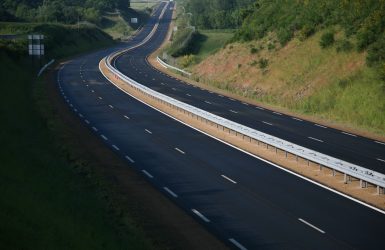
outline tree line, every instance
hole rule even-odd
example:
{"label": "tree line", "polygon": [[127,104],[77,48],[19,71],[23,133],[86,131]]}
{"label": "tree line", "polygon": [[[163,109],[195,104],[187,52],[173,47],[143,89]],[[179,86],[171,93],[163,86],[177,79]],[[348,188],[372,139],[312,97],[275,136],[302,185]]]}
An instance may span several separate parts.
{"label": "tree line", "polygon": [[85,20],[94,23],[100,22],[102,13],[109,11],[114,11],[117,7],[118,9],[127,8],[131,5],[129,0],[0,0],[0,21],[10,21],[33,22],[57,22],[71,24],[78,22],[78,20]]}

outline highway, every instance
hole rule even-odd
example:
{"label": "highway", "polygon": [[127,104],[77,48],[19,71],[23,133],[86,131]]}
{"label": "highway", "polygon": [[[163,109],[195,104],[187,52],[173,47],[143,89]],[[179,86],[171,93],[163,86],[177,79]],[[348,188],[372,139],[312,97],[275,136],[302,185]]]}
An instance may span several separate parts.
{"label": "highway", "polygon": [[[149,33],[161,11],[159,8],[150,21],[132,41],[115,47],[84,55],[64,64],[57,72],[58,89],[71,110],[79,116],[79,120],[117,154],[127,161],[127,166],[143,174],[143,178],[183,209],[230,247],[236,249],[381,249],[385,242],[383,228],[385,224],[385,215],[381,213],[282,170],[271,164],[233,148],[172,119],[124,93],[106,80],[98,69],[99,60],[115,51],[138,43]],[[292,124],[299,123],[302,134],[311,123],[294,120],[285,125],[280,125],[287,118],[283,115],[274,116],[268,111],[262,111],[258,109],[179,82],[156,71],[147,64],[145,59],[149,52],[157,48],[164,37],[171,18],[171,11],[169,7],[153,39],[145,45],[116,60],[117,67],[136,80],[157,90],[189,103],[202,102],[202,97],[211,103],[196,105],[230,118],[229,108],[235,112],[232,120],[242,119],[246,122],[253,121],[246,118],[248,114],[254,117],[255,129],[261,125],[255,121],[262,119],[275,125],[267,127],[273,131],[281,129],[278,133],[283,134],[292,129],[292,135],[299,134]],[[340,139],[332,145],[343,145],[355,142],[369,145],[374,150],[364,159],[371,161],[371,157],[378,153],[382,157],[382,145],[365,138],[348,136],[337,131],[327,128],[329,136],[335,134],[347,141]],[[351,146],[342,147],[348,153]]]}

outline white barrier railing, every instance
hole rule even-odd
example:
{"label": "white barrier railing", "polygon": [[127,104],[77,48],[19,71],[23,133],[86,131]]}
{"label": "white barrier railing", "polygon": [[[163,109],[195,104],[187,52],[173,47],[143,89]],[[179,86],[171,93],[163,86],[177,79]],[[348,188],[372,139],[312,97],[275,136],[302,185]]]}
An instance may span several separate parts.
{"label": "white barrier railing", "polygon": [[[159,21],[154,27],[150,34],[140,43],[127,49],[109,55],[105,60],[105,65],[114,75],[130,85],[148,95],[152,96],[160,101],[181,109],[206,120],[219,125],[230,130],[255,140],[292,154],[299,157],[345,174],[353,177],[373,184],[383,188],[385,187],[385,175],[375,171],[338,159],[318,152],[295,144],[259,131],[216,115],[182,102],[153,90],[139,83],[123,74],[110,64],[111,62],[121,55],[133,49],[142,45],[148,41],[156,30],[158,26]],[[165,10],[165,8],[159,18],[160,20],[163,15]]]}
{"label": "white barrier railing", "polygon": [[173,66],[166,63],[157,56],[157,60],[162,66],[166,68],[170,68],[177,71],[190,77],[191,75],[191,73],[186,71]]}

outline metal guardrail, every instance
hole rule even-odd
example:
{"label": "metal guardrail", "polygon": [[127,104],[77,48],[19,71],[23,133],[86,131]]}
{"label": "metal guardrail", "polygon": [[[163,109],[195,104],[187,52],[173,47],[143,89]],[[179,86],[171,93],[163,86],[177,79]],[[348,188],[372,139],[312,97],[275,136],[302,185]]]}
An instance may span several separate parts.
{"label": "metal guardrail", "polygon": [[[338,159],[318,152],[295,144],[251,128],[216,115],[182,102],[153,90],[139,83],[123,74],[111,65],[112,60],[121,55],[129,51],[146,43],[157,29],[159,21],[154,27],[150,34],[139,44],[124,50],[109,55],[105,60],[105,65],[114,75],[135,88],[150,96],[170,105],[188,112],[201,118],[216,124],[254,140],[259,141],[271,146],[312,162],[337,171],[383,188],[385,187],[385,175],[375,171]],[[165,8],[159,18],[160,20],[163,15]]]}
{"label": "metal guardrail", "polygon": [[45,69],[55,62],[55,61],[53,58],[52,60],[43,66],[40,70],[37,75],[37,77],[41,77],[40,76],[45,70]]}
{"label": "metal guardrail", "polygon": [[166,63],[157,56],[157,60],[162,66],[166,68],[170,68],[177,71],[190,77],[192,75],[191,73],[178,68],[173,66]]}

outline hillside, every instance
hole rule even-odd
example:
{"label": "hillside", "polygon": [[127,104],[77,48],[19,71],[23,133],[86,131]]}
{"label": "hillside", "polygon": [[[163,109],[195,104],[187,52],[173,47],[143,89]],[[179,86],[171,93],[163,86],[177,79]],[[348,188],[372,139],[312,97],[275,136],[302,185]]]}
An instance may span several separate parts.
{"label": "hillside", "polygon": [[[245,6],[223,11],[237,15],[242,24],[234,33],[233,38],[215,54],[201,57],[194,66],[193,56],[183,55],[175,61],[183,61],[183,57],[189,58],[192,63],[179,66],[189,66],[188,70],[192,71],[195,80],[262,103],[281,109],[341,127],[384,135],[385,129],[385,2],[381,0],[359,1],[304,0],[294,1],[276,1],[260,0]],[[213,20],[199,13],[197,8],[188,7],[192,12],[192,22],[202,28]],[[199,5],[204,0],[186,0],[185,6]]]}

